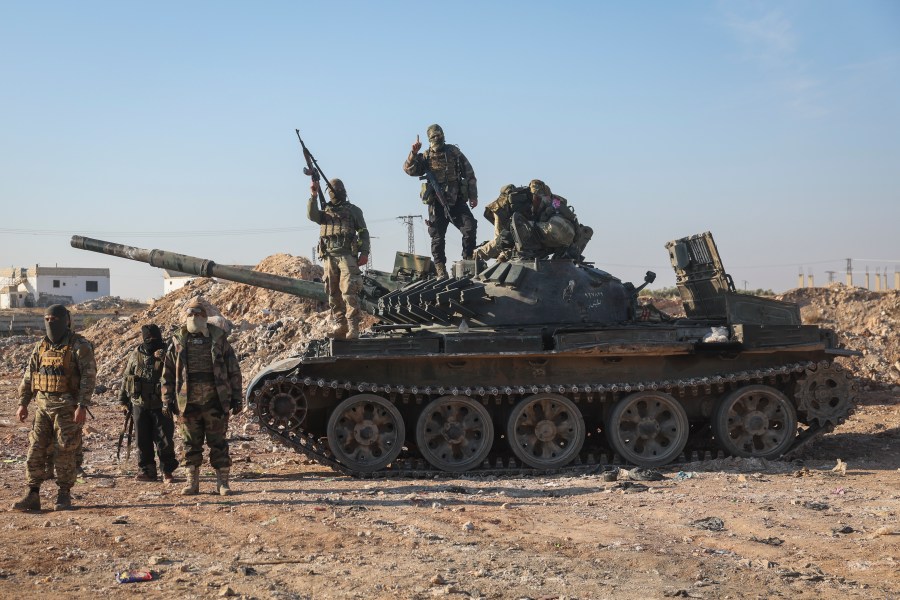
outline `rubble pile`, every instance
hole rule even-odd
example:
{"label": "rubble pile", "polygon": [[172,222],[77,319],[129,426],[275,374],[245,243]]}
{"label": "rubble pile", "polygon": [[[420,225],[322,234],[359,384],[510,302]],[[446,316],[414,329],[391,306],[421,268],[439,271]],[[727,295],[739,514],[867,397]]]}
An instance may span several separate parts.
{"label": "rubble pile", "polygon": [[800,288],[791,290],[777,299],[797,303],[800,307],[803,324],[813,324],[837,330],[841,343],[847,348],[863,352],[863,357],[843,358],[840,362],[858,377],[885,385],[900,386],[900,337],[897,333],[900,322],[900,290],[876,292],[857,287],[848,287],[839,283],[833,283],[821,288]]}

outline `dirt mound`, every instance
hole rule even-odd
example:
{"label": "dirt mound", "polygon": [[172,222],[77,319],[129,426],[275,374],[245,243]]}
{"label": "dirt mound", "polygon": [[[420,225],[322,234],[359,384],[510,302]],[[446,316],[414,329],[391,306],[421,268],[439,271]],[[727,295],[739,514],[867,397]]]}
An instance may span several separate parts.
{"label": "dirt mound", "polygon": [[896,334],[900,317],[900,291],[894,290],[879,292],[833,283],[827,287],[794,289],[777,298],[800,305],[803,323],[831,328],[837,331],[843,344],[848,348],[863,352],[864,356],[859,358],[844,359],[843,364],[848,367],[859,377],[883,384],[900,385],[900,339]]}

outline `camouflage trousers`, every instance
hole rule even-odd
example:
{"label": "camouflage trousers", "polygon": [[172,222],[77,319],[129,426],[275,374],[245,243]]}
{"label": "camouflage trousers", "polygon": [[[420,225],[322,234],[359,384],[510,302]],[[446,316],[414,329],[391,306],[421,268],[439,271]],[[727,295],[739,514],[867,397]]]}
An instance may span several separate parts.
{"label": "camouflage trousers", "polygon": [[75,405],[69,402],[61,403],[39,397],[33,403],[36,407],[32,429],[29,435],[29,447],[26,464],[26,482],[29,487],[36,487],[53,474],[48,471],[48,457],[55,453],[54,458],[57,484],[62,489],[70,489],[76,481],[76,455],[82,444],[82,427],[74,422]]}
{"label": "camouflage trousers", "polygon": [[204,441],[209,448],[209,457],[211,466],[216,469],[230,467],[231,463],[227,441],[228,413],[222,411],[217,399],[205,405],[189,404],[179,419],[179,427],[184,445],[184,463],[186,467],[201,466],[203,461],[203,453]]}
{"label": "camouflage trousers", "polygon": [[477,224],[467,202],[461,198],[449,207],[450,220],[446,215],[442,206],[436,201],[429,204],[428,232],[431,238],[431,249],[434,262],[446,264],[445,236],[450,222],[462,233],[462,258],[471,259],[476,246]]}
{"label": "camouflage trousers", "polygon": [[349,322],[358,323],[361,315],[358,295],[362,285],[361,272],[357,264],[356,256],[351,255],[343,256],[325,256],[323,260],[325,285],[329,300],[332,318],[339,323],[346,319]]}

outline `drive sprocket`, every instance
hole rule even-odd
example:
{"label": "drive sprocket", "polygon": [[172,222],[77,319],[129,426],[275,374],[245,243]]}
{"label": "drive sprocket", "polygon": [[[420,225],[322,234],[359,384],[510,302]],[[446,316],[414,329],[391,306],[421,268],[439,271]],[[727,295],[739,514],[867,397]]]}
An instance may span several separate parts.
{"label": "drive sprocket", "polygon": [[814,422],[820,426],[830,425],[834,426],[844,422],[854,410],[856,391],[848,374],[838,366],[826,361],[822,361],[806,369],[804,375],[797,381],[794,392],[798,409],[805,417],[805,421],[810,424]]}

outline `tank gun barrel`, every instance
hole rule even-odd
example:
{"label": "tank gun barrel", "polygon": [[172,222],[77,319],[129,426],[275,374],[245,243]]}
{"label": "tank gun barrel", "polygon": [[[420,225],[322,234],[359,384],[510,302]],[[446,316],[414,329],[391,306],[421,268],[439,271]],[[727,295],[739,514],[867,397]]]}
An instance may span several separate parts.
{"label": "tank gun barrel", "polygon": [[327,301],[327,295],[323,284],[261,272],[246,268],[218,264],[210,260],[158,249],[145,249],[76,235],[71,238],[71,246],[78,249],[96,252],[145,263],[155,267],[169,269],[204,277],[213,277],[277,291],[319,301]]}

